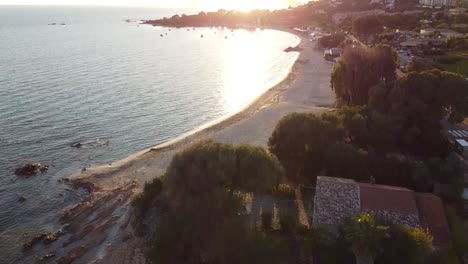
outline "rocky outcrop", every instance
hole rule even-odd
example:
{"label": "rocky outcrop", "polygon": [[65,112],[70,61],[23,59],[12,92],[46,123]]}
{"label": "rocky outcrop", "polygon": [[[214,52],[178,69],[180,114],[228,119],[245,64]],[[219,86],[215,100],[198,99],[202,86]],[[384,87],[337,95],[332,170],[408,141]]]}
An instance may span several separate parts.
{"label": "rocky outcrop", "polygon": [[56,241],[62,236],[66,233],[62,230],[56,231],[58,232],[48,234],[44,240],[43,239],[43,244],[48,245]]}
{"label": "rocky outcrop", "polygon": [[47,165],[44,166],[40,163],[29,163],[31,164],[27,164],[15,170],[15,174],[18,176],[24,176],[28,177],[33,176],[39,173],[40,171],[45,172],[48,170],[49,166]]}
{"label": "rocky outcrop", "polygon": [[48,235],[44,234],[41,234],[31,239],[31,241],[23,245],[23,250],[26,251],[32,249],[34,246],[35,245],[42,241]]}

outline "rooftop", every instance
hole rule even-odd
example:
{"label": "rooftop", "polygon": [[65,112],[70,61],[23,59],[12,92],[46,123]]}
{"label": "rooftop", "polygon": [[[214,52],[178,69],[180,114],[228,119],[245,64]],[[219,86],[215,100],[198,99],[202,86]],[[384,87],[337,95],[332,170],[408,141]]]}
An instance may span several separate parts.
{"label": "rooftop", "polygon": [[407,188],[375,184],[361,183],[348,179],[319,176],[317,180],[313,221],[314,226],[335,229],[342,224],[348,219],[366,211],[371,212],[378,217],[394,223],[408,225],[412,227],[418,227],[427,228],[434,237],[434,246],[446,246],[450,245],[450,234],[446,219],[442,202],[440,198],[432,194],[421,193],[417,193]]}
{"label": "rooftop", "polygon": [[383,185],[374,185],[362,183],[359,183],[360,188],[361,202],[361,209],[380,210],[404,214],[411,214],[418,215],[418,211],[415,200],[413,191],[406,188],[389,186]]}

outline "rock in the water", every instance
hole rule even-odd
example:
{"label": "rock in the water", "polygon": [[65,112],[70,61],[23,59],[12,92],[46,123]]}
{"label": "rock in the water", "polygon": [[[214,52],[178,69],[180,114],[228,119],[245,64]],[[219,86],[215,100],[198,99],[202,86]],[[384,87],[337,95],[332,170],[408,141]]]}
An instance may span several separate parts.
{"label": "rock in the water", "polygon": [[45,238],[46,238],[47,235],[46,234],[42,234],[40,235],[39,235],[35,237],[29,242],[23,245],[23,250],[30,250],[33,246],[41,241]]}
{"label": "rock in the water", "polygon": [[33,176],[37,174],[41,169],[42,168],[42,164],[40,163],[29,163],[31,164],[27,164],[22,167],[18,168],[15,170],[15,174],[19,176]]}
{"label": "rock in the water", "polygon": [[44,165],[40,170],[43,174],[44,173],[48,171],[49,170],[49,166],[48,165]]}
{"label": "rock in the water", "polygon": [[78,148],[82,148],[83,146],[83,144],[81,143],[75,143],[71,145],[71,147]]}
{"label": "rock in the water", "polygon": [[27,200],[25,197],[22,196],[18,198],[18,202],[23,203]]}
{"label": "rock in the water", "polygon": [[52,253],[48,254],[38,259],[40,261],[45,261],[55,257],[56,255]]}
{"label": "rock in the water", "polygon": [[62,236],[64,235],[64,231],[62,230],[60,230],[55,233],[51,233],[47,235],[45,239],[43,240],[43,244],[47,245],[52,243],[56,241]]}

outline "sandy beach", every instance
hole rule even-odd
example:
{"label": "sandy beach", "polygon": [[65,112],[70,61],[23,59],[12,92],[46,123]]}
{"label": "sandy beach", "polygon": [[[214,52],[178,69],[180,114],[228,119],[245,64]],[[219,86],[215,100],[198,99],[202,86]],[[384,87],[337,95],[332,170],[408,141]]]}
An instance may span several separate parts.
{"label": "sandy beach", "polygon": [[131,196],[140,190],[145,182],[164,174],[174,154],[182,150],[191,144],[204,140],[211,139],[225,143],[236,144],[249,144],[267,148],[268,139],[280,119],[289,113],[298,112],[308,112],[321,113],[330,110],[334,104],[334,96],[330,88],[330,73],[334,64],[322,59],[322,52],[314,49],[314,43],[302,38],[300,46],[302,50],[288,77],[283,81],[263,94],[241,112],[186,137],[135,155],[125,160],[116,162],[111,165],[89,169],[71,178],[75,185],[89,187],[92,191],[88,199],[63,213],[62,220],[65,226],[65,235],[61,239],[67,241],[63,254],[56,254],[60,264],[74,259],[76,263],[88,262],[97,263],[145,263],[143,251],[145,240],[132,226],[131,207],[129,203]]}
{"label": "sandy beach", "polygon": [[136,154],[124,160],[116,162],[108,166],[92,168],[74,177],[76,179],[87,180],[103,190],[111,189],[136,180],[140,182],[144,182],[155,177],[163,175],[174,154],[196,142],[208,139],[231,144],[249,144],[267,148],[267,142],[276,125],[281,118],[290,113],[297,112],[313,112],[318,113],[330,110],[334,104],[334,95],[330,88],[330,73],[334,64],[323,59],[321,51],[314,49],[314,43],[301,38],[301,45],[302,50],[288,77],[279,84],[266,92],[249,105],[246,109],[226,119],[185,137]]}

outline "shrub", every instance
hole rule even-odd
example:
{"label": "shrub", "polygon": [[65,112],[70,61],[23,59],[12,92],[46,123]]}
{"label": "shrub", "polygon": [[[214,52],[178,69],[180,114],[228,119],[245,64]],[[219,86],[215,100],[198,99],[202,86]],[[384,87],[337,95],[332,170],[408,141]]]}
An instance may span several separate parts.
{"label": "shrub", "polygon": [[261,220],[262,228],[263,230],[267,230],[271,229],[272,221],[272,213],[270,212],[263,212],[261,215]]}
{"label": "shrub", "polygon": [[152,182],[148,183],[145,184],[143,192],[137,194],[132,198],[131,205],[135,208],[139,210],[140,214],[144,216],[144,215],[151,205],[152,202],[155,197],[159,196],[163,188],[163,184],[161,179],[159,178],[155,178]]}
{"label": "shrub", "polygon": [[134,196],[133,197],[131,201],[131,206],[137,208],[141,208],[143,201],[144,197],[144,193],[139,193]]}
{"label": "shrub", "polygon": [[295,198],[295,191],[294,187],[289,184],[283,183],[281,184],[279,184],[275,189],[274,187],[273,194],[274,196],[279,198],[284,199],[294,200]]}
{"label": "shrub", "polygon": [[449,225],[452,236],[452,239],[454,244],[454,248],[456,252],[459,257],[463,257],[468,251],[468,233],[466,229],[463,224],[463,220],[457,214],[456,208],[452,205],[448,205],[445,207],[445,211]]}
{"label": "shrub", "polygon": [[283,232],[290,233],[294,232],[296,230],[297,224],[296,219],[291,215],[281,215],[280,218],[280,223],[281,229]]}

